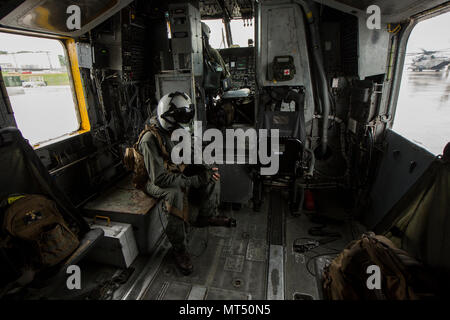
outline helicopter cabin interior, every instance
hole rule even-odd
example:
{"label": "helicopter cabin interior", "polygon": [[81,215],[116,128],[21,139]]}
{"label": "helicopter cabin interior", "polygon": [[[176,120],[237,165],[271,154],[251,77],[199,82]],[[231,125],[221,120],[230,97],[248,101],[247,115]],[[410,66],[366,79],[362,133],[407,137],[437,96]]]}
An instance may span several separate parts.
{"label": "helicopter cabin interior", "polygon": [[[6,245],[5,220],[0,235],[0,297],[6,299],[82,299],[147,300],[193,299],[322,300],[321,278],[323,268],[351,242],[368,230],[385,235],[398,220],[399,206],[420,205],[410,193],[426,187],[435,198],[434,215],[422,220],[429,231],[399,234],[401,246],[449,282],[450,261],[448,257],[450,225],[448,199],[449,157],[441,152],[433,153],[393,130],[410,34],[420,22],[449,13],[449,1],[259,0],[194,0],[190,1],[128,0],[77,1],[59,0],[1,0],[0,5],[0,40],[0,56],[1,74],[0,124],[1,220],[5,218],[4,204],[20,194],[44,194],[56,202],[65,219],[78,226],[79,244],[67,259],[50,267],[35,271],[24,266],[17,249]],[[203,129],[267,130],[279,133],[279,169],[275,175],[261,175],[262,164],[249,161],[251,142],[232,146],[233,161],[217,162],[221,177],[220,213],[237,219],[237,228],[186,228],[195,272],[186,277],[175,267],[165,229],[166,219],[161,202],[132,187],[131,172],[123,164],[124,151],[135,143],[147,119],[155,114],[159,99],[174,91],[187,93],[195,106],[195,120],[203,122]],[[202,22],[211,28],[210,46],[215,47],[225,63],[226,71],[209,67]],[[65,285],[71,265],[82,270],[81,287],[74,290]],[[374,5],[381,9],[380,28],[368,28],[368,7]],[[230,72],[226,79],[219,78],[222,71]],[[26,63],[32,55],[37,63]]]}

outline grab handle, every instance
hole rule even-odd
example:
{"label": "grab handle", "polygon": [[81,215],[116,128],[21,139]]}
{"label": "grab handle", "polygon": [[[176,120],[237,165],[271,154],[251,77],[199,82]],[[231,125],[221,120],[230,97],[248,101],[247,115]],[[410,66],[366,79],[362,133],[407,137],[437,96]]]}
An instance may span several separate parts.
{"label": "grab handle", "polygon": [[111,225],[111,221],[110,217],[98,215],[97,214],[94,218],[94,223],[96,223],[98,217],[98,219],[103,219],[107,221],[107,226],[110,226]]}

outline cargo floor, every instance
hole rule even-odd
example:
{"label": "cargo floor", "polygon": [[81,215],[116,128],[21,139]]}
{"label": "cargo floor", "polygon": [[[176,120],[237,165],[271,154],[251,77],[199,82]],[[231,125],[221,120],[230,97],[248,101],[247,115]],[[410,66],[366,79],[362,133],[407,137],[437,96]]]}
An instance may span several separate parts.
{"label": "cargo floor", "polygon": [[[152,257],[144,273],[136,282],[134,288],[124,299],[165,300],[174,300],[185,299],[198,300],[297,299],[321,299],[316,269],[343,249],[347,243],[353,239],[355,234],[363,231],[362,227],[346,218],[344,212],[327,196],[327,207],[320,208],[338,220],[327,225],[311,222],[315,220],[304,214],[298,217],[292,216],[288,210],[287,202],[283,193],[277,190],[271,190],[266,196],[260,212],[255,212],[250,208],[245,207],[238,211],[226,210],[222,214],[236,218],[238,227],[233,229],[221,228],[192,229],[189,238],[189,246],[194,266],[194,272],[189,276],[182,275],[176,267],[167,240],[163,241],[158,252]],[[323,238],[310,236],[309,231],[316,226],[322,231],[339,233],[341,238],[302,254],[293,251],[293,244],[296,239],[307,239],[319,240]]]}
{"label": "cargo floor", "polygon": [[266,207],[258,214],[249,208],[243,208],[239,211],[227,210],[222,210],[223,214],[237,218],[237,228],[218,228],[192,229],[189,238],[189,249],[191,253],[195,271],[189,276],[183,276],[176,267],[171,252],[166,255],[156,275],[144,295],[142,299],[231,299],[235,300],[248,299],[265,299],[267,256],[267,220]]}

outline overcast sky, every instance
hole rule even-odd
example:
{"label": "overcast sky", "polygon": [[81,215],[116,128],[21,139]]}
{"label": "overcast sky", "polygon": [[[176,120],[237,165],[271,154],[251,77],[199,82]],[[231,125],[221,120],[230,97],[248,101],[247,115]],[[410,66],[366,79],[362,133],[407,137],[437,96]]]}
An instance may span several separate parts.
{"label": "overcast sky", "polygon": [[16,52],[21,51],[51,51],[58,52],[58,54],[62,54],[63,51],[62,46],[57,40],[45,39],[27,36],[17,35],[5,33],[0,33],[0,51]]}
{"label": "overcast sky", "polygon": [[409,39],[407,53],[420,52],[422,48],[426,50],[442,50],[446,49],[450,50],[450,12],[424,21],[418,24],[413,30]]}
{"label": "overcast sky", "polygon": [[[233,44],[239,45],[241,47],[248,47],[248,39],[254,39],[254,22],[251,23],[251,26],[244,26],[244,21],[239,19],[240,20],[231,20],[231,27],[233,42]],[[215,20],[203,20],[209,26],[211,30],[211,34],[210,45],[214,48],[221,49],[225,48],[222,36],[222,29],[225,38],[224,26],[221,19]]]}
{"label": "overcast sky", "polygon": [[50,63],[52,68],[58,68],[61,66],[57,55],[61,55],[65,56],[62,45],[58,40],[45,39],[33,37],[4,33],[0,33],[0,51],[6,51],[10,53],[16,53],[20,51],[30,51],[34,52],[39,51],[48,51],[50,54],[42,53],[36,54],[26,53],[11,55],[0,55],[0,63],[10,63],[14,66],[20,67],[26,65],[34,65],[43,68],[50,68]]}

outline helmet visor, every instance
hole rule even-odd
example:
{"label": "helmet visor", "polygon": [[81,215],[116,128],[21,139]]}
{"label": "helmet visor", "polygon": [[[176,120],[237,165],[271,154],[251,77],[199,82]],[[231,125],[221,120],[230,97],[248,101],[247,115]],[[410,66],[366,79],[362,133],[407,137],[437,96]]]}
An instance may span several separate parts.
{"label": "helmet visor", "polygon": [[176,123],[181,124],[189,124],[194,118],[195,114],[194,105],[189,105],[191,106],[187,106],[179,108],[173,108],[164,114],[164,117],[171,117]]}
{"label": "helmet visor", "polygon": [[185,124],[189,123],[194,119],[195,113],[193,106],[189,106],[191,107],[178,108],[176,109],[174,114],[173,116],[176,122],[177,121],[179,123]]}

